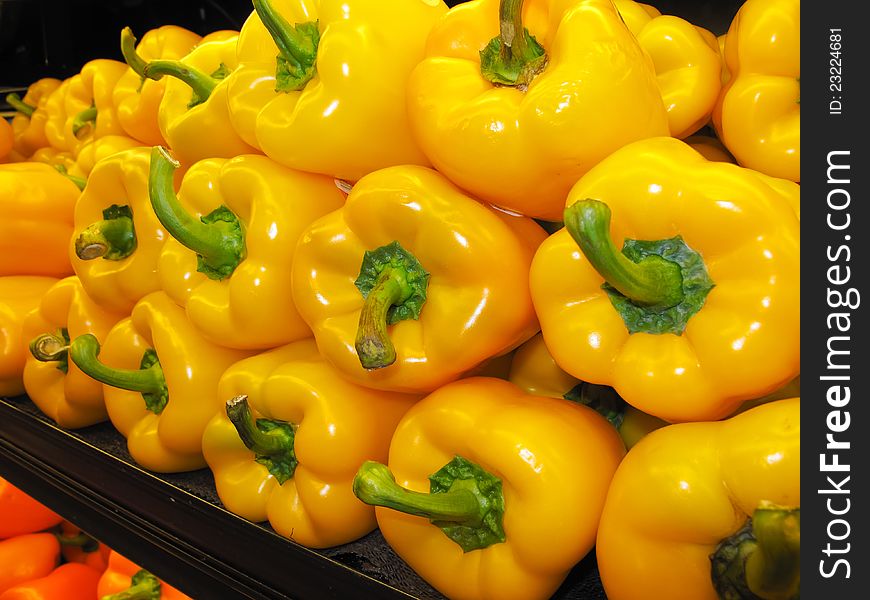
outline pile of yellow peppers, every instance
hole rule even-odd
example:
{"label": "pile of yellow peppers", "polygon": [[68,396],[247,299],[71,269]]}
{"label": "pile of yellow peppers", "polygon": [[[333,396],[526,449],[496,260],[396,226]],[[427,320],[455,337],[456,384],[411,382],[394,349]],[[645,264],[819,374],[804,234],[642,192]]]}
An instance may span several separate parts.
{"label": "pile of yellow peppers", "polygon": [[159,474],[210,468],[223,506],[304,546],[322,548],[348,543],[378,528],[397,555],[448,599],[547,599],[594,546],[605,592],[612,599],[799,599],[800,143],[800,0],[746,0],[723,36],[633,0],[472,0],[450,8],[439,0],[255,0],[241,31],[215,31],[203,37],[170,24],[144,33],[123,29],[117,57],[91,60],[68,80],[44,79],[6,100],[18,112],[0,135],[0,386],[0,396],[26,395],[59,426],[74,429],[108,420],[125,437],[132,460]]}

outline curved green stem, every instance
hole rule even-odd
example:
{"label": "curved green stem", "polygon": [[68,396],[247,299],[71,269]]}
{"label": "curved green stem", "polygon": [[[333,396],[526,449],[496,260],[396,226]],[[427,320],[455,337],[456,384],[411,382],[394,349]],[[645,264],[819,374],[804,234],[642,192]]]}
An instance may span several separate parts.
{"label": "curved green stem", "polygon": [[655,255],[648,256],[638,262],[633,262],[617,249],[609,233],[611,212],[605,203],[592,199],[577,201],[564,211],[565,226],[588,260],[605,281],[636,305],[666,308],[679,304],[684,297],[680,265]]}
{"label": "curved green stem", "polygon": [[396,352],[387,331],[387,315],[390,308],[406,300],[412,295],[402,270],[388,268],[381,273],[373,289],[368,293],[360,316],[355,345],[361,365],[366,369],[376,369],[389,366],[397,359]]}
{"label": "curved green stem", "polygon": [[52,334],[46,333],[38,336],[29,342],[29,349],[34,358],[42,362],[59,362],[57,368],[64,373],[68,373],[68,354],[70,343],[69,337],[66,329],[61,329],[58,333]]}
{"label": "curved green stem", "polygon": [[198,219],[189,214],[180,203],[175,193],[173,183],[173,174],[179,164],[163,146],[157,146],[152,149],[149,179],[149,192],[151,204],[159,221],[176,240],[197,254],[199,258],[198,270],[213,279],[221,280],[230,276],[244,257],[245,249],[244,235],[237,217],[225,207],[220,207],[210,214]]}
{"label": "curved green stem", "polygon": [[63,175],[79,188],[80,191],[83,191],[86,185],[87,179],[75,176],[69,174],[65,166],[61,164],[53,165],[56,170]]}
{"label": "curved green stem", "polygon": [[481,65],[481,72],[484,78],[493,83],[508,86],[525,87],[546,65],[547,57],[543,48],[522,24],[522,10],[523,0],[501,0],[499,9],[500,33],[498,37],[492,39],[484,50],[480,51]]}
{"label": "curved green stem", "polygon": [[132,210],[127,206],[113,205],[103,211],[104,219],[88,226],[75,238],[74,247],[77,257],[83,260],[91,260],[102,257],[108,260],[121,260],[131,255],[135,250],[137,244],[132,216]]}
{"label": "curved green stem", "polygon": [[159,579],[147,571],[143,569],[134,574],[131,580],[131,586],[126,590],[113,594],[104,596],[99,600],[158,600],[161,596],[161,583]]}
{"label": "curved green stem", "polygon": [[226,413],[246,447],[254,453],[256,462],[264,465],[280,484],[293,477],[298,462],[296,458],[294,446],[295,434],[292,426],[288,423],[275,420],[263,419],[254,420],[246,395],[239,395],[226,402]]}
{"label": "curved green stem", "polygon": [[136,74],[145,79],[145,69],[148,64],[136,51],[135,47],[137,40],[130,27],[126,27],[121,30],[120,43],[121,51],[125,61]]}
{"label": "curved green stem", "polygon": [[142,393],[148,408],[159,415],[168,400],[168,392],[162,369],[153,351],[146,351],[140,369],[134,370],[108,367],[98,360],[101,345],[93,334],[85,334],[78,337],[70,343],[69,356],[78,368],[90,377],[106,385],[126,390]]}
{"label": "curved green stem", "polygon": [[159,80],[166,76],[171,76],[187,84],[193,90],[193,96],[189,106],[194,106],[205,101],[220,81],[178,60],[156,60],[147,63],[143,69],[143,76],[153,80]]}
{"label": "curved green stem", "polygon": [[302,89],[314,75],[316,68],[316,58],[320,34],[317,21],[291,25],[274,8],[269,0],[253,0],[254,9],[263,24],[269,32],[279,51],[276,73],[276,91],[288,92]]}
{"label": "curved green stem", "polygon": [[5,96],[6,102],[18,112],[30,118],[37,108],[23,101],[23,100],[17,93],[10,93]]}
{"label": "curved green stem", "polygon": [[92,127],[96,121],[98,114],[97,108],[94,105],[78,113],[75,117],[72,124],[72,133],[77,137],[79,136],[79,132],[86,127]]}

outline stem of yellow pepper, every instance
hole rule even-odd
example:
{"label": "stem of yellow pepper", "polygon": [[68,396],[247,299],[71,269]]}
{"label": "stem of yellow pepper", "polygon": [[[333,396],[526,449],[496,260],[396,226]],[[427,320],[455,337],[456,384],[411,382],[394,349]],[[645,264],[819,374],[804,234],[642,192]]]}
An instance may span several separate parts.
{"label": "stem of yellow pepper", "polygon": [[266,419],[254,420],[248,402],[246,395],[239,395],[226,402],[226,414],[236,429],[242,442],[256,455],[256,461],[264,465],[280,484],[293,477],[298,462],[294,450],[295,433],[290,423]]}
{"label": "stem of yellow pepper", "polygon": [[69,356],[79,369],[92,378],[106,385],[122,389],[141,393],[148,409],[159,415],[168,401],[168,391],[161,366],[153,350],[146,351],[138,370],[121,369],[109,367],[100,362],[97,358],[100,352],[100,343],[93,334],[83,334],[70,343]]}
{"label": "stem of yellow pepper", "polygon": [[122,260],[134,253],[137,243],[131,209],[127,206],[113,205],[103,211],[104,219],[88,226],[75,238],[74,247],[77,256],[83,260],[91,260],[102,257],[108,260]]}
{"label": "stem of yellow pepper", "polygon": [[677,305],[683,300],[682,278],[680,266],[659,256],[651,255],[638,262],[633,262],[617,249],[610,235],[611,211],[605,203],[592,199],[587,199],[576,202],[564,210],[565,226],[588,260],[605,281],[636,305],[665,308]]}
{"label": "stem of yellow pepper", "polygon": [[791,509],[776,506],[766,502],[756,509],[743,528],[719,544],[711,558],[713,584],[721,598],[739,597],[758,598],[765,600],[790,600],[799,598],[800,586],[800,508]]}
{"label": "stem of yellow pepper", "polygon": [[79,188],[80,191],[85,189],[87,183],[86,179],[69,174],[65,166],[61,164],[56,164],[58,165],[53,165],[56,170],[63,175]]}
{"label": "stem of yellow pepper", "polygon": [[490,41],[485,49],[480,52],[482,77],[495,84],[525,88],[537,74],[545,68],[547,60],[546,52],[522,24],[522,10],[523,0],[501,0],[499,9],[500,35]]}
{"label": "stem of yellow pepper", "polygon": [[18,94],[14,93],[10,93],[5,96],[6,102],[18,112],[30,118],[36,110],[36,107],[24,102]]}
{"label": "stem of yellow pepper", "polygon": [[276,11],[269,0],[253,0],[253,6],[259,18],[270,34],[280,53],[277,58],[276,77],[276,91],[285,92],[301,90],[313,76],[316,70],[316,57],[320,35],[317,21],[297,24],[293,27]]}
{"label": "stem of yellow pepper", "polygon": [[198,270],[212,279],[223,280],[231,275],[245,255],[245,244],[244,235],[238,218],[224,206],[199,219],[192,217],[180,204],[173,187],[173,174],[179,164],[163,146],[157,146],[152,149],[149,179],[149,193],[152,207],[159,221],[177,241],[198,254]]}
{"label": "stem of yellow pepper", "polygon": [[38,336],[29,342],[29,349],[34,358],[42,362],[59,362],[57,368],[64,373],[68,372],[68,354],[70,343],[69,337],[66,329],[61,329],[58,333],[54,334],[45,333]]}
{"label": "stem of yellow pepper", "polygon": [[92,106],[82,111],[75,116],[72,125],[72,132],[74,136],[78,137],[80,132],[86,127],[91,128],[96,121],[98,114],[97,107]]}
{"label": "stem of yellow pepper", "polygon": [[412,295],[402,270],[398,269],[387,269],[382,273],[374,287],[369,293],[360,316],[355,345],[361,365],[366,369],[376,369],[385,367],[394,363],[396,359],[396,352],[387,331],[387,313],[392,306],[405,300]]}
{"label": "stem of yellow pepper", "polygon": [[388,508],[428,519],[466,551],[483,548],[506,540],[502,524],[504,509],[504,501],[500,480],[466,459],[457,456],[429,478],[431,494],[416,492],[398,485],[388,467],[375,461],[367,461],[362,464],[353,481],[353,493],[364,503]]}
{"label": "stem of yellow pepper", "polygon": [[135,73],[144,79],[146,77],[145,73],[145,69],[148,64],[135,50],[135,45],[137,40],[130,27],[125,27],[121,32],[120,43],[121,51],[125,61]]}
{"label": "stem of yellow pepper", "polygon": [[117,593],[103,596],[100,600],[151,600],[161,597],[161,583],[159,579],[147,571],[143,569],[133,575],[131,579],[131,586],[127,589]]}

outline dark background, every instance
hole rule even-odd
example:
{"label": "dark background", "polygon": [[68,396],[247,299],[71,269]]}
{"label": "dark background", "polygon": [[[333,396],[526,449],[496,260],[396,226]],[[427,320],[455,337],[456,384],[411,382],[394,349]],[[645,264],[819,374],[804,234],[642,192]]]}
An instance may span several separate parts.
{"label": "dark background", "polygon": [[[240,29],[252,9],[250,0],[0,0],[0,87],[23,87],[42,77],[66,78],[76,73],[86,61],[96,58],[111,58],[120,60],[119,41],[120,30],[129,24],[139,38],[148,29],[169,24],[185,27],[201,35],[220,29]],[[647,0],[663,13],[677,15],[719,34],[724,33],[742,2],[734,0]],[[447,0],[448,5],[458,4],[460,0]]]}

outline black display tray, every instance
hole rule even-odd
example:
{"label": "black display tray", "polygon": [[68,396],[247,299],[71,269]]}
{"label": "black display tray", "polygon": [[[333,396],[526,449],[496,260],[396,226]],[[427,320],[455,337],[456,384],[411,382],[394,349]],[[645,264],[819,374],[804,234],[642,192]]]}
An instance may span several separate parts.
{"label": "black display tray", "polygon": [[[434,600],[444,598],[398,558],[377,530],[353,543],[315,552],[277,535],[270,527],[241,519],[222,507],[208,469],[177,475],[156,475],[137,466],[128,455],[124,438],[107,422],[73,432],[58,428],[25,397],[0,400],[0,475],[100,540],[194,598],[253,598],[342,599],[353,598]],[[590,554],[573,569],[554,600],[604,600],[594,554]]]}

